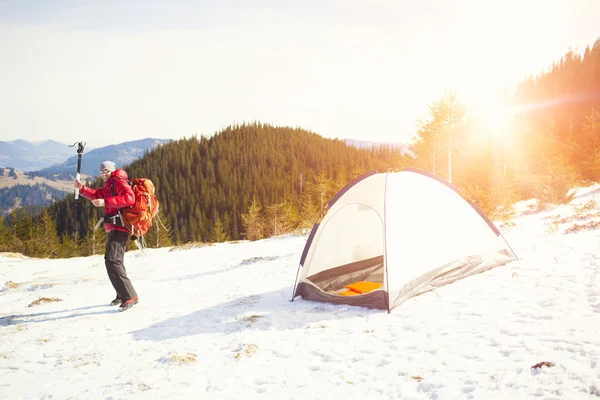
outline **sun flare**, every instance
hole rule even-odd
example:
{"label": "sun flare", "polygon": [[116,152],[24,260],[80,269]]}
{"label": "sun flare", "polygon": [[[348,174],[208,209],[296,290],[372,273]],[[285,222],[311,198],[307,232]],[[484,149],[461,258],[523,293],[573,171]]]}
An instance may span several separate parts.
{"label": "sun flare", "polygon": [[503,102],[491,100],[489,101],[479,103],[473,110],[473,116],[479,127],[479,133],[488,136],[500,136],[505,135],[510,128],[515,112],[514,108],[509,106]]}

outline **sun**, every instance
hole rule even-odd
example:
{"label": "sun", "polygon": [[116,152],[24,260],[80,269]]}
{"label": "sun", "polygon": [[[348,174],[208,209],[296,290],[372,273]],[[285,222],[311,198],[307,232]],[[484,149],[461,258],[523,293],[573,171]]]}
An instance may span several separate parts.
{"label": "sun", "polygon": [[495,137],[501,135],[505,135],[510,128],[512,122],[515,115],[515,109],[503,102],[491,99],[490,100],[481,102],[473,107],[472,115],[478,126],[480,134],[487,135]]}
{"label": "sun", "polygon": [[498,103],[499,104],[490,104],[483,110],[482,117],[483,121],[490,127],[495,130],[500,130],[506,127],[513,114],[511,109],[508,107]]}

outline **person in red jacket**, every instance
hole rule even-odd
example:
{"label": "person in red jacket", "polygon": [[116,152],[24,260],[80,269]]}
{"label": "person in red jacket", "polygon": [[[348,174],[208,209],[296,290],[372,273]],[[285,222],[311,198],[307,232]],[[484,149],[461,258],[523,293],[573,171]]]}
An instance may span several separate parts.
{"label": "person in red jacket", "polygon": [[128,177],[126,172],[122,169],[116,169],[115,163],[111,161],[104,161],[100,167],[100,175],[105,184],[101,188],[93,189],[85,186],[77,180],[74,181],[74,187],[79,189],[80,194],[91,201],[95,207],[104,207],[104,227],[108,235],[105,254],[105,263],[109,278],[116,292],[116,297],[109,305],[120,305],[119,311],[127,310],[138,302],[138,296],[127,274],[124,264],[124,255],[130,235],[129,231],[124,227],[120,218],[119,209],[125,207],[133,205],[135,201],[134,193],[127,181]]}

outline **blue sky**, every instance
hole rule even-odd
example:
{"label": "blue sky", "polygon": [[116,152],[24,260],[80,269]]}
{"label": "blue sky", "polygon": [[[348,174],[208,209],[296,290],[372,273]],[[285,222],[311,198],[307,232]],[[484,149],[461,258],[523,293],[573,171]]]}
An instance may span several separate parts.
{"label": "blue sky", "polygon": [[146,137],[177,138],[194,135],[211,134],[232,123],[257,120],[278,125],[299,126],[329,137],[384,141],[409,141],[418,119],[426,116],[428,104],[438,99],[446,89],[455,89],[468,106],[476,107],[491,98],[500,89],[530,74],[538,74],[571,48],[582,51],[599,37],[600,2],[595,0],[415,1],[370,0],[272,1],[164,1],[0,1],[0,140],[58,140],[66,143],[84,139],[93,147]]}

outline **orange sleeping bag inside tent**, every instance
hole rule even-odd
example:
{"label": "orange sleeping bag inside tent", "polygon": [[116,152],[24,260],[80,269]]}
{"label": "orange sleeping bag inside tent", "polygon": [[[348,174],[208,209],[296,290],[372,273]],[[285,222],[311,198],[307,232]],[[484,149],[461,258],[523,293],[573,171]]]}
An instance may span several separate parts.
{"label": "orange sleeping bag inside tent", "polygon": [[344,296],[352,296],[360,294],[364,294],[376,289],[378,289],[383,285],[380,283],[362,281],[360,282],[356,282],[343,287],[347,290],[342,290],[336,293],[336,294]]}

